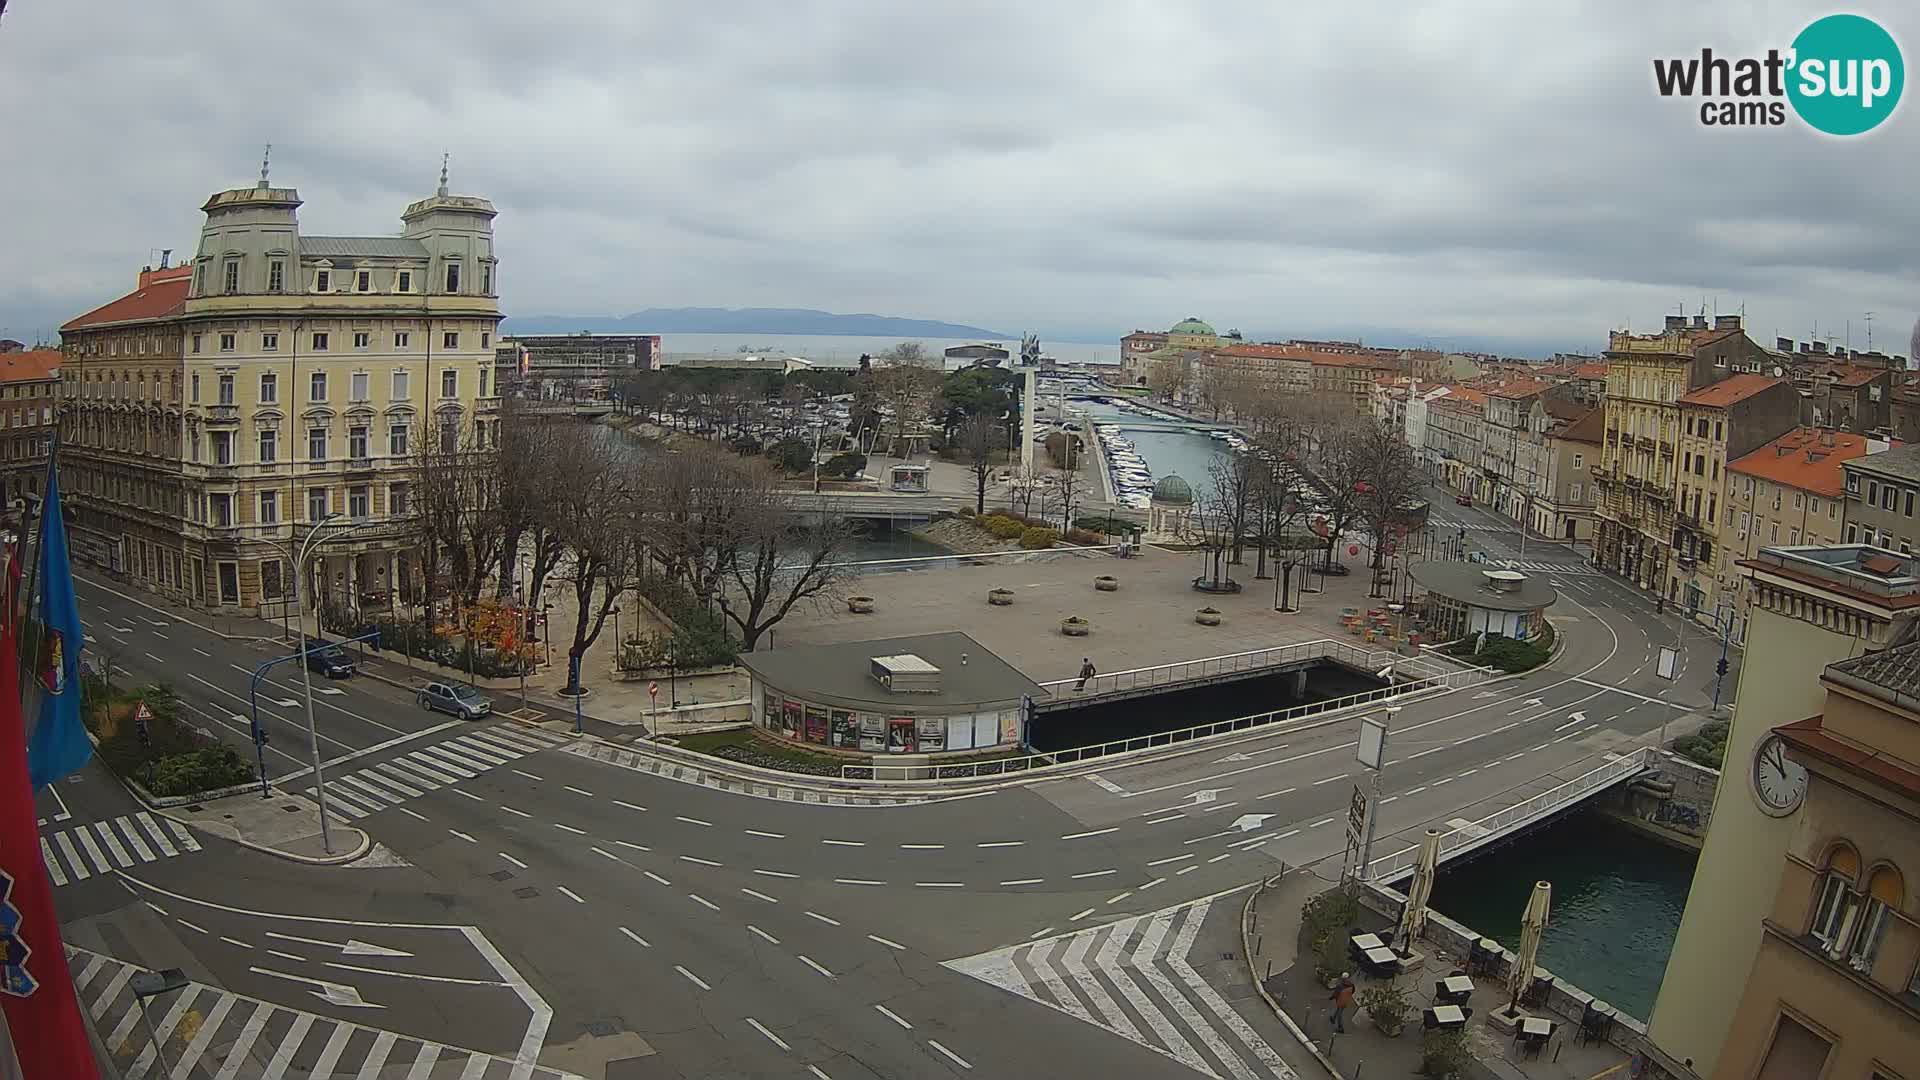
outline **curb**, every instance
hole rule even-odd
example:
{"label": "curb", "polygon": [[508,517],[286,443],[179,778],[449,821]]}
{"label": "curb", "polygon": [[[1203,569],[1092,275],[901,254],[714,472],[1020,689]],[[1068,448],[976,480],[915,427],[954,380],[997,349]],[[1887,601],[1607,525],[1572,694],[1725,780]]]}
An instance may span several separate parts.
{"label": "curb", "polygon": [[1245,960],[1248,975],[1258,991],[1261,998],[1296,1039],[1334,1077],[1339,1078],[1343,1075],[1331,1060],[1317,1046],[1289,1015],[1274,1000],[1255,971],[1251,945],[1251,930],[1255,903],[1270,884],[1270,880],[1262,880],[1249,896],[1243,908],[1241,921],[1242,955]]}

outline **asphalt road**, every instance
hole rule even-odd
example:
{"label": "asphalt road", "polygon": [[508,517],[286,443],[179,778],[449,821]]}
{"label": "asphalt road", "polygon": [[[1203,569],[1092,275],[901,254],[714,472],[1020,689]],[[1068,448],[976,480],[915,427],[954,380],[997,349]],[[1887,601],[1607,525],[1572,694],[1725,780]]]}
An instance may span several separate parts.
{"label": "asphalt road", "polygon": [[[315,699],[329,784],[345,814],[380,843],[370,867],[299,866],[198,834],[198,848],[140,859],[127,830],[144,828],[129,797],[94,767],[41,800],[49,835],[86,828],[101,860],[76,839],[50,846],[69,880],[57,890],[74,943],[139,963],[182,963],[200,981],[313,1020],[288,1056],[296,1066],[324,1053],[331,1023],[342,1060],[443,1047],[508,1058],[545,1046],[544,1065],[607,1077],[1184,1076],[1195,1062],[1220,1075],[1285,1075],[1243,1008],[1220,999],[1185,956],[1239,905],[1210,900],[1277,870],[1337,858],[1357,766],[1354,718],[1193,748],[1175,757],[934,804],[888,807],[801,805],[721,792],[591,760],[506,720],[462,725],[419,710],[401,690],[356,678]],[[1394,720],[1378,856],[1393,852],[1400,832],[1474,813],[1473,807],[1708,706],[1719,644],[1564,553],[1529,544],[1528,558],[1563,585],[1554,619],[1567,644],[1555,664],[1522,678],[1412,702]],[[276,649],[237,644],[96,587],[82,585],[83,618],[129,680],[169,679],[209,728],[245,743],[249,673]],[[294,791],[310,785],[296,670],[263,686],[262,715],[273,735],[269,769]],[[1031,959],[1050,950],[1090,995],[1098,1017],[1042,1005],[1024,988],[1047,976]],[[1517,536],[1467,508],[1446,508],[1493,557],[1518,559]],[[1675,682],[1653,674],[1654,650],[1677,641],[1684,661]],[[274,1018],[255,1041],[293,1038]],[[242,1006],[219,1020],[237,1041]]]}

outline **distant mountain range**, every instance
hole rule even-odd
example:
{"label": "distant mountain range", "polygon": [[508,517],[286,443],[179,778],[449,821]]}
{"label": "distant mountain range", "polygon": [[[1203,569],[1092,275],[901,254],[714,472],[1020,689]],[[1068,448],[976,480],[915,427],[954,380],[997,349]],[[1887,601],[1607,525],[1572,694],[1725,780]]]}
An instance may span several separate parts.
{"label": "distant mountain range", "polygon": [[808,309],[760,308],[675,308],[649,309],[622,316],[566,316],[538,315],[507,318],[503,323],[504,333],[560,333],[581,331],[680,334],[744,334],[862,336],[913,338],[980,338],[1011,341],[1019,336],[962,324],[870,314],[844,314]]}

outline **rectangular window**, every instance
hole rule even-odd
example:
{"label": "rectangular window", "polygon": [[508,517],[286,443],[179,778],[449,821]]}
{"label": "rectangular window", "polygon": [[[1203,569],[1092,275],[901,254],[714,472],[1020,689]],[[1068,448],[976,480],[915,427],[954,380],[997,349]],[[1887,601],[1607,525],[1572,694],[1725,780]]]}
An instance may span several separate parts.
{"label": "rectangular window", "polygon": [[229,332],[224,332],[219,335],[219,350],[222,352],[231,352],[235,351],[236,343],[236,334]]}
{"label": "rectangular window", "polygon": [[227,528],[233,525],[232,493],[215,493],[210,496],[210,522],[214,527]]}
{"label": "rectangular window", "polygon": [[1846,476],[1846,490],[1850,493],[1859,494],[1859,475],[1849,472]]}
{"label": "rectangular window", "polygon": [[216,564],[219,587],[220,603],[229,605],[238,604],[240,596],[239,591],[238,566],[233,562],[220,562]]}
{"label": "rectangular window", "polygon": [[230,372],[222,372],[217,375],[217,403],[221,405],[233,405],[235,401],[235,375]]}
{"label": "rectangular window", "polygon": [[410,348],[410,333],[402,331],[400,332],[395,332],[393,336],[393,346],[396,351],[402,351]]}
{"label": "rectangular window", "polygon": [[398,272],[397,283],[397,291],[404,293],[412,291],[412,285],[411,272],[403,270]]}
{"label": "rectangular window", "polygon": [[457,350],[459,347],[459,333],[456,331],[447,331],[443,333],[443,349],[448,350]]}
{"label": "rectangular window", "polygon": [[453,454],[457,449],[458,430],[456,424],[450,422],[441,424],[440,433],[440,452],[444,454]]}
{"label": "rectangular window", "polygon": [[458,293],[460,283],[460,268],[458,264],[447,264],[445,279],[446,283],[445,292],[450,293]]}
{"label": "rectangular window", "polygon": [[229,431],[214,431],[209,434],[212,447],[213,464],[223,466],[233,464],[233,433]]}
{"label": "rectangular window", "polygon": [[1572,458],[1572,467],[1577,470],[1584,468],[1584,462],[1583,455],[1579,453],[1575,453]]}
{"label": "rectangular window", "polygon": [[259,562],[261,597],[263,601],[271,601],[283,599],[285,594],[285,566],[282,560],[270,559]]}
{"label": "rectangular window", "polygon": [[319,352],[328,350],[329,337],[327,332],[316,332],[312,334],[311,345],[312,351]]}
{"label": "rectangular window", "polygon": [[267,372],[261,374],[259,388],[259,403],[265,405],[277,403],[277,373]]}
{"label": "rectangular window", "polygon": [[354,426],[349,429],[349,458],[356,460],[365,460],[369,457],[368,436],[369,429],[365,426]]}
{"label": "rectangular window", "polygon": [[190,402],[197,404],[200,400],[200,382],[201,378],[200,373],[196,372],[191,375],[190,383],[191,393]]}
{"label": "rectangular window", "polygon": [[1775,523],[1770,526],[1769,543],[1777,543],[1778,539],[1778,525]]}
{"label": "rectangular window", "polygon": [[410,511],[410,490],[408,484],[404,482],[396,482],[389,487],[389,516],[400,517],[407,515]]}
{"label": "rectangular window", "polygon": [[317,522],[325,518],[329,512],[329,504],[327,488],[321,487],[314,487],[307,490],[307,516],[309,521]]}
{"label": "rectangular window", "polygon": [[238,292],[239,260],[227,260],[224,266],[224,293],[231,294]]}
{"label": "rectangular window", "polygon": [[1724,421],[1715,421],[1714,428],[1714,437],[1716,441],[1724,439]]}
{"label": "rectangular window", "polygon": [[277,431],[272,429],[263,429],[258,434],[258,462],[264,464],[271,464],[277,462]]}
{"label": "rectangular window", "polygon": [[1796,491],[1793,503],[1794,509],[1801,509],[1803,504],[1803,497],[1802,493]]}
{"label": "rectangular window", "polygon": [[488,395],[489,369],[483,366],[479,372],[479,396],[484,398]]}
{"label": "rectangular window", "polygon": [[370,345],[370,340],[371,336],[369,332],[363,331],[353,332],[353,347],[357,350],[366,350]]}
{"label": "rectangular window", "polygon": [[370,488],[365,485],[358,485],[349,488],[348,507],[348,515],[355,519],[364,519],[370,515]]}
{"label": "rectangular window", "polygon": [[278,340],[279,336],[277,332],[267,332],[262,334],[262,351],[277,351],[278,347]]}
{"label": "rectangular window", "polygon": [[1904,506],[1904,515],[1910,518],[1914,516],[1916,492],[1909,488],[1905,493]]}
{"label": "rectangular window", "polygon": [[480,342],[479,347],[484,350],[490,347],[490,338],[491,336],[489,332],[482,332],[480,335]]}
{"label": "rectangular window", "polygon": [[369,374],[365,372],[353,372],[350,377],[350,400],[354,402],[364,402],[369,400]]}
{"label": "rectangular window", "polygon": [[195,333],[190,336],[190,351],[195,354],[202,353],[202,343],[203,335],[199,333]]}
{"label": "rectangular window", "polygon": [[325,402],[327,398],[327,376],[325,372],[312,372],[310,376],[310,402]]}
{"label": "rectangular window", "polygon": [[1889,484],[1882,490],[1882,509],[1890,511],[1895,510],[1895,498],[1897,494],[1897,490]]}
{"label": "rectangular window", "polygon": [[1790,545],[1797,545],[1799,542],[1799,531],[1797,527],[1790,529]]}
{"label": "rectangular window", "polygon": [[1845,541],[1848,544],[1854,544],[1858,542],[1858,527],[1856,523],[1849,522],[1846,526]]}
{"label": "rectangular window", "polygon": [[389,434],[389,455],[396,458],[405,457],[408,453],[408,426],[404,424],[395,424],[390,427]]}
{"label": "rectangular window", "polygon": [[457,370],[447,369],[442,372],[442,382],[441,389],[443,398],[456,398],[458,394],[458,379]]}
{"label": "rectangular window", "polygon": [[322,427],[309,430],[309,460],[316,462],[324,461],[328,455],[328,431]]}
{"label": "rectangular window", "polygon": [[1877,480],[1869,480],[1866,501],[1870,504],[1877,503],[1879,498],[1879,485]]}
{"label": "rectangular window", "polygon": [[259,493],[259,521],[263,524],[276,524],[279,519],[277,490],[267,490]]}
{"label": "rectangular window", "polygon": [[493,266],[490,264],[485,264],[482,270],[483,275],[482,279],[481,292],[482,295],[493,295]]}
{"label": "rectangular window", "polygon": [[316,290],[323,293],[331,291],[330,271],[326,270],[319,270],[316,276]]}
{"label": "rectangular window", "polygon": [[369,271],[362,270],[357,272],[356,277],[356,290],[363,293],[371,290],[371,275]]}
{"label": "rectangular window", "polygon": [[283,260],[275,259],[269,261],[269,270],[268,291],[277,293],[283,291],[284,285],[284,272],[285,264]]}

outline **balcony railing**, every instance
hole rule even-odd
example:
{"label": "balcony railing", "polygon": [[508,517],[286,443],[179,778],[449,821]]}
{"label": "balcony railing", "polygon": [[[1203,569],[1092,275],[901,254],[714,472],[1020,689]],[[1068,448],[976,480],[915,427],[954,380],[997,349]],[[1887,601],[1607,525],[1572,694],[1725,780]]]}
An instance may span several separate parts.
{"label": "balcony railing", "polygon": [[237,423],[240,418],[238,405],[229,404],[217,404],[205,406],[206,422],[210,424]]}

